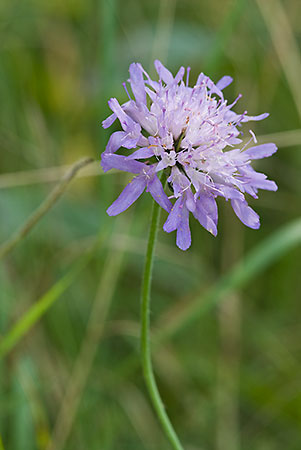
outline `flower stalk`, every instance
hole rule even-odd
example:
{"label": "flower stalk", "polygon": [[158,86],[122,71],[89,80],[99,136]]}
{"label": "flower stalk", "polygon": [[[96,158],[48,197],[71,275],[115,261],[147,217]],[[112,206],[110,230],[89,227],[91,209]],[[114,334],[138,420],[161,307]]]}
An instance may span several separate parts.
{"label": "flower stalk", "polygon": [[183,450],[183,448],[167,414],[157,386],[153,370],[151,358],[150,331],[150,299],[152,272],[156,240],[160,215],[160,205],[154,201],[152,208],[150,228],[143,277],[141,303],[141,353],[143,373],[150,397],[155,411],[165,433],[174,450]]}

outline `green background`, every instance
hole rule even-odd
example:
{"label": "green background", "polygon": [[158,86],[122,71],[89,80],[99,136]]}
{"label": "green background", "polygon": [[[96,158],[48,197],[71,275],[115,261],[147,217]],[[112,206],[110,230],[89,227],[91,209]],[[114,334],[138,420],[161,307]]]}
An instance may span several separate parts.
{"label": "green background", "polygon": [[[45,198],[64,172],[58,169],[88,155],[98,161],[82,171],[85,176],[73,181],[67,192],[17,247],[0,262],[0,335],[3,341],[13,326],[39,299],[50,304],[40,319],[26,332],[0,360],[0,450],[165,450],[169,448],[150,405],[139,366],[139,293],[151,203],[150,195],[144,194],[129,211],[113,219],[104,212],[128,181],[126,174],[103,174],[98,162],[111,131],[119,128],[117,123],[109,130],[103,130],[100,123],[110,112],[106,101],[112,96],[127,100],[121,83],[128,78],[128,64],[137,60],[154,76],[153,59],[158,58],[175,73],[180,65],[191,66],[191,83],[202,70],[215,81],[227,73],[235,82],[224,92],[230,103],[240,92],[244,95],[234,109],[252,114],[270,113],[268,120],[244,125],[245,137],[252,126],[260,142],[275,142],[279,148],[277,155],[255,163],[257,168],[279,184],[278,192],[261,192],[258,200],[249,202],[260,215],[262,226],[257,232],[242,226],[227,202],[219,201],[219,234],[215,239],[191,217],[192,247],[185,253],[175,247],[175,234],[159,232],[152,293],[153,362],[160,390],[170,417],[186,450],[299,450],[301,446],[301,410],[300,237],[300,221],[294,238],[293,229],[273,235],[300,216],[301,185],[300,176],[301,58],[299,48],[301,37],[301,9],[299,0],[236,0],[230,1],[122,0],[2,0],[0,4],[0,136],[1,158],[0,191],[0,238],[2,243],[18,229]],[[217,283],[256,248],[259,252],[242,273]],[[163,211],[161,225],[167,217]]]}

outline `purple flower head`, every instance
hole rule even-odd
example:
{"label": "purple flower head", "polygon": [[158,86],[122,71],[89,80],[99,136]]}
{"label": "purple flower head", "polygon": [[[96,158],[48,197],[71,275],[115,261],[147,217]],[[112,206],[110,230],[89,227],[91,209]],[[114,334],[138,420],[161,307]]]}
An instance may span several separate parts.
{"label": "purple flower head", "polygon": [[[250,130],[250,141],[240,148],[241,141],[239,128],[243,122],[262,120],[269,115],[248,116],[246,112],[238,114],[231,110],[241,95],[229,106],[221,91],[232,82],[232,77],[225,76],[215,84],[201,72],[194,87],[188,86],[190,68],[188,68],[185,83],[183,80],[185,69],[181,67],[175,77],[163,65],[160,61],[156,60],[155,66],[160,81],[153,81],[139,63],[131,63],[129,81],[134,99],[130,97],[124,83],[129,100],[121,106],[115,98],[109,99],[109,106],[113,113],[103,123],[104,128],[111,126],[118,117],[123,131],[116,131],[111,136],[102,157],[102,167],[105,172],[113,168],[132,173],[136,175],[106,212],[110,215],[117,215],[125,210],[138,199],[145,189],[150,193],[157,203],[169,213],[163,228],[166,232],[177,231],[177,246],[185,251],[192,244],[189,223],[190,213],[211,233],[216,237],[218,217],[216,199],[220,195],[230,201],[235,214],[248,227],[258,229],[260,225],[258,214],[247,204],[245,193],[257,198],[258,189],[277,190],[276,184],[261,173],[256,172],[250,165],[252,160],[271,156],[277,149],[274,143],[248,146],[252,140],[257,143],[254,133]],[[168,184],[169,197],[165,192],[158,175],[161,170],[165,172]],[[129,157],[114,153],[121,148],[134,149]]]}

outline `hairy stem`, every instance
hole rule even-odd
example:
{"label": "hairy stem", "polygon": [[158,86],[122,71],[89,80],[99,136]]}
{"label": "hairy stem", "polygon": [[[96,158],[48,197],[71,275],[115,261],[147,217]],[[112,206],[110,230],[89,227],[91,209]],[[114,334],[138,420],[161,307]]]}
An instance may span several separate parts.
{"label": "hairy stem", "polygon": [[154,408],[165,433],[174,450],[184,450],[171,423],[165,410],[165,408],[159,393],[153,371],[151,359],[150,338],[150,298],[152,271],[155,246],[160,213],[160,206],[154,201],[153,203],[150,228],[145,263],[142,288],[141,311],[141,351],[143,371],[145,380],[152,402]]}

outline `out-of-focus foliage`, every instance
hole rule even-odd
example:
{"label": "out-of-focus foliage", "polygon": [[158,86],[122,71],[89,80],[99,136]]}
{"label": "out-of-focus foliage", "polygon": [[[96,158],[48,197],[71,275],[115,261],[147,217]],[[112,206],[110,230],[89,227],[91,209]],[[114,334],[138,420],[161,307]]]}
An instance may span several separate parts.
{"label": "out-of-focus foliage", "polygon": [[[301,41],[300,2],[295,0],[162,1],[76,0],[43,2],[38,0],[2,0],[0,6],[0,143],[1,151],[0,238],[3,242],[20,226],[51,190],[50,183],[22,183],[23,172],[72,163],[84,155],[99,158],[109,135],[99,125],[110,112],[106,101],[112,95],[123,101],[127,98],[121,84],[128,76],[128,65],[137,60],[152,71],[154,58],[159,58],[174,72],[181,65],[190,65],[192,82],[202,70],[215,80],[227,73],[235,79],[225,94],[230,101],[241,92],[243,96],[236,109],[255,114],[269,112],[271,117],[253,126],[260,143],[270,139],[280,145],[275,157],[258,162],[257,168],[278,183],[279,192],[262,192],[259,199],[250,203],[261,216],[262,226],[258,232],[243,227],[225,202],[219,202],[219,236],[214,238],[191,219],[193,247],[184,254],[174,246],[175,234],[159,233],[158,254],[153,277],[152,314],[154,331],[160,334],[174,321],[180,321],[191,302],[210,288],[255,246],[260,244],[276,230],[300,216],[301,189],[300,176],[301,163],[300,96],[290,74],[300,70],[300,53],[293,51]],[[0,336],[5,335],[14,323],[82,258],[98,238],[99,243],[87,264],[37,324],[0,363],[0,434],[5,450],[141,450],[164,450],[168,447],[149,404],[138,363],[139,293],[151,202],[146,194],[122,217],[110,218],[104,212],[126,182],[124,174],[105,175],[82,178],[74,182],[68,192],[19,245],[0,264]],[[300,248],[293,248],[253,280],[154,349],[153,356],[161,393],[170,416],[187,450],[276,450],[301,448],[300,422],[301,401]],[[13,172],[17,186],[4,188],[1,175]],[[283,60],[279,41],[288,54],[287,60]]]}

